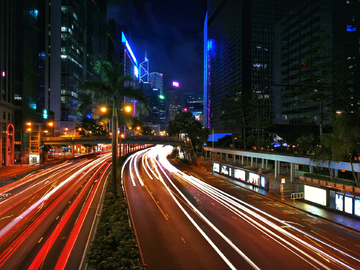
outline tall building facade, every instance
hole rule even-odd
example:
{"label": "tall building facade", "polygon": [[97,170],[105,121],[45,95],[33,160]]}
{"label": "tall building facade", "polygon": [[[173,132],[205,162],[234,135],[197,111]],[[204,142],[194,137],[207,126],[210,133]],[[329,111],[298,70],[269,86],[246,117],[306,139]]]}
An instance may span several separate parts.
{"label": "tall building facade", "polygon": [[149,77],[149,81],[150,81],[153,88],[155,88],[159,89],[160,92],[163,92],[163,73],[155,72],[150,72]]}
{"label": "tall building facade", "polygon": [[274,98],[274,71],[275,61],[274,56],[275,18],[282,13],[282,5],[275,5],[277,0],[243,1],[216,1],[208,0],[208,12],[205,20],[204,31],[204,99],[204,126],[215,129],[215,133],[225,132],[226,129],[221,118],[223,104],[230,90],[236,88],[246,100],[255,95],[257,101],[252,105],[262,112],[262,117],[266,119],[273,119],[274,112],[273,108]]}
{"label": "tall building facade", "polygon": [[16,24],[15,1],[11,0],[0,2],[0,79],[0,87],[1,91],[0,96],[0,167],[10,165],[14,162],[14,142],[15,106],[14,102],[15,84],[15,61],[16,53],[15,49],[16,47],[15,30]]}
{"label": "tall building facade", "polygon": [[[360,12],[358,1],[327,1],[323,0],[303,1],[256,0],[248,1],[217,1],[208,0],[208,11],[204,24],[204,126],[215,129],[215,133],[227,132],[224,122],[221,118],[229,91],[235,88],[244,100],[251,100],[252,104],[243,110],[261,112],[259,116],[269,124],[274,123],[284,125],[302,125],[306,124],[319,125],[319,119],[315,117],[313,121],[309,121],[309,115],[319,113],[319,104],[301,104],[295,101],[306,98],[310,93],[300,92],[292,96],[286,95],[291,90],[307,80],[303,75],[304,67],[308,62],[302,62],[302,56],[314,48],[318,33],[331,37],[323,42],[322,46],[326,51],[341,45],[344,49],[343,53],[337,52],[336,61],[347,60],[346,66],[351,70],[354,83],[349,86],[344,84],[342,87],[353,93],[353,97],[349,96],[348,106],[356,107],[359,99],[355,95],[359,90],[359,32],[356,27]],[[328,98],[323,107],[334,106],[333,102],[338,102],[334,91],[327,91],[329,95],[334,95],[332,100]],[[311,57],[316,58],[314,51]],[[328,77],[326,83],[331,84]],[[313,87],[315,92],[320,90]]]}
{"label": "tall building facade", "polygon": [[[302,1],[287,11],[277,23],[276,34],[276,59],[280,59],[275,70],[279,71],[276,75],[276,83],[275,94],[282,97],[275,104],[275,124],[302,125],[310,124],[317,125],[329,123],[336,110],[346,110],[350,102],[351,91],[354,86],[345,82],[334,90],[335,85],[332,81],[341,81],[341,78],[336,78],[337,74],[341,75],[343,71],[348,73],[350,79],[352,73],[357,69],[356,56],[359,52],[359,33],[356,39],[356,53],[350,49],[350,41],[347,29],[353,27],[353,23],[347,27],[347,6],[350,6],[352,1],[331,1],[320,0],[316,1]],[[328,71],[336,70],[336,65],[341,68],[334,74],[323,75]],[[305,88],[312,89],[313,93],[309,93]],[[311,77],[307,72],[311,70]],[[343,93],[337,96],[336,92]],[[315,95],[320,98],[314,99]],[[345,66],[340,66],[341,62]]]}
{"label": "tall building facade", "polygon": [[45,30],[49,37],[46,41],[47,45],[45,49],[46,60],[45,73],[45,90],[45,107],[54,112],[55,116],[55,128],[57,133],[64,134],[65,130],[70,134],[74,133],[76,126],[83,116],[79,115],[76,109],[78,105],[81,95],[80,86],[83,81],[93,75],[92,65],[97,58],[107,59],[107,51],[108,31],[106,31],[106,9],[107,1],[76,0],[72,1],[64,0],[53,0],[48,2],[47,18],[46,25],[51,26]]}

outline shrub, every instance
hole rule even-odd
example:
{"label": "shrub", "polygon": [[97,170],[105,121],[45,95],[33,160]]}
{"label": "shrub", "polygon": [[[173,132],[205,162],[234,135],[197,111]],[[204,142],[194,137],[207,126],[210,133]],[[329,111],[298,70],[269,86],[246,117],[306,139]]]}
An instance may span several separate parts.
{"label": "shrub", "polygon": [[[100,218],[94,239],[91,245],[90,251],[88,255],[88,269],[93,269],[100,270],[105,269],[109,270],[126,269],[131,269],[135,270],[139,269],[143,269],[140,265],[140,255],[135,235],[133,230],[129,225],[129,216],[127,212],[127,204],[124,199],[120,180],[117,186],[117,199],[114,201],[111,190],[112,186],[112,178],[110,172]],[[127,157],[128,156],[121,157],[117,171],[117,179],[120,179],[121,169],[123,163]]]}

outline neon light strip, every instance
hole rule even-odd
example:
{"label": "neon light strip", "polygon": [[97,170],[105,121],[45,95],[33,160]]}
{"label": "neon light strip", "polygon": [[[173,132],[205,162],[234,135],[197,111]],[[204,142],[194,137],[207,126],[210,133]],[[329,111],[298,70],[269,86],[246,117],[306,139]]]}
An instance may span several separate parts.
{"label": "neon light strip", "polygon": [[137,61],[129,44],[123,32],[122,33],[122,42],[125,43],[126,47],[128,50],[132,58],[136,65],[137,67]]}

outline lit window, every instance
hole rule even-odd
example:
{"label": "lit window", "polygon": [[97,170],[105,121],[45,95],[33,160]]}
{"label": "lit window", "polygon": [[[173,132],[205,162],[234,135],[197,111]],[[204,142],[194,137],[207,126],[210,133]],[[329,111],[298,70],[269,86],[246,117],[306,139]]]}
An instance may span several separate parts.
{"label": "lit window", "polygon": [[65,27],[61,27],[61,31],[64,32],[68,31],[67,30],[67,28]]}

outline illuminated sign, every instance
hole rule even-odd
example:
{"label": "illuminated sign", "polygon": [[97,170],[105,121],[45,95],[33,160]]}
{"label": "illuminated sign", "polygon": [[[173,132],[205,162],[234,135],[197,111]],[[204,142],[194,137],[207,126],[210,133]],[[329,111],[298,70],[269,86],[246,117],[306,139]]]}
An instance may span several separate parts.
{"label": "illuminated sign", "polygon": [[264,176],[261,176],[261,187],[265,188],[266,184],[266,180]]}
{"label": "illuminated sign", "polygon": [[179,82],[173,81],[172,84],[172,86],[177,87],[179,87]]}
{"label": "illuminated sign", "polygon": [[235,169],[234,172],[234,177],[243,181],[245,181],[246,178],[245,171],[239,169]]}
{"label": "illuminated sign", "polygon": [[354,205],[354,213],[356,216],[360,216],[360,198],[355,198]]}
{"label": "illuminated sign", "polygon": [[356,26],[351,25],[347,25],[346,27],[346,31],[349,32],[355,32],[356,30]]}
{"label": "illuminated sign", "polygon": [[345,200],[345,212],[349,214],[353,214],[353,198],[351,197],[347,197],[346,195]]}
{"label": "illuminated sign", "polygon": [[122,33],[122,42],[125,43],[126,47],[132,58],[136,66],[137,66],[137,61],[131,48],[123,32]]}
{"label": "illuminated sign", "polygon": [[327,196],[326,190],[324,189],[319,188],[311,186],[305,185],[304,186],[304,199],[321,205],[326,206]]}
{"label": "illuminated sign", "polygon": [[343,211],[343,204],[344,196],[341,194],[336,194],[335,202],[336,206],[336,210]]}
{"label": "illuminated sign", "polygon": [[259,180],[260,176],[256,174],[252,173],[249,173],[249,182],[256,185],[259,185]]}
{"label": "illuminated sign", "polygon": [[226,175],[228,175],[228,170],[227,166],[223,165],[221,169],[221,173],[222,173]]}
{"label": "illuminated sign", "polygon": [[46,109],[44,109],[43,112],[43,118],[46,119],[48,118],[48,113]]}
{"label": "illuminated sign", "polygon": [[220,168],[218,163],[213,163],[213,171],[215,172],[219,172],[219,168]]}
{"label": "illuminated sign", "polygon": [[159,95],[159,99],[164,100],[165,99],[164,95]]}

